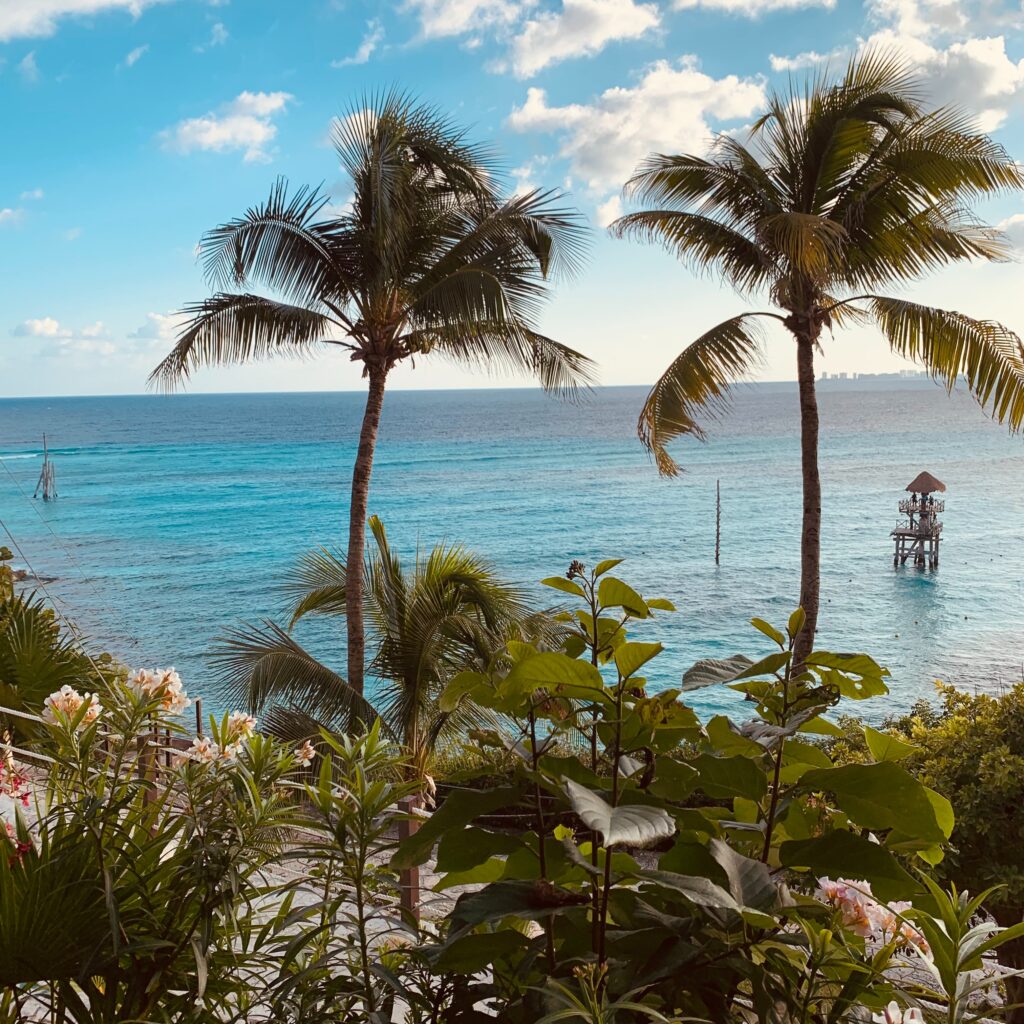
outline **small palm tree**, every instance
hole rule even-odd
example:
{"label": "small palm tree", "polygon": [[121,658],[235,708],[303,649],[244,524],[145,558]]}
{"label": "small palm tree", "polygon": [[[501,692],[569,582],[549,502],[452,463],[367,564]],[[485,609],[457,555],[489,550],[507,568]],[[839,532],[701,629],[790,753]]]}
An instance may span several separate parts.
{"label": "small palm tree", "polygon": [[[221,292],[184,310],[190,320],[172,351],[151,374],[151,383],[172,387],[203,365],[236,363],[288,353],[304,355],[331,345],[348,352],[369,383],[352,480],[347,557],[357,584],[347,591],[347,682],[360,694],[363,686],[364,648],[361,575],[372,464],[388,375],[397,364],[432,354],[472,366],[533,373],[546,389],[568,393],[591,381],[591,364],[585,357],[536,331],[536,319],[551,276],[577,269],[586,233],[577,214],[563,206],[561,193],[535,191],[509,198],[501,194],[490,155],[434,110],[395,92],[374,99],[335,123],[332,140],[352,183],[351,209],[325,217],[327,196],[304,187],[290,196],[285,183],[279,180],[266,203],[208,233],[200,246],[209,279]],[[267,298],[248,291],[256,280],[278,295]]]}
{"label": "small palm tree", "polygon": [[1014,431],[1024,423],[1024,353],[1019,337],[1001,324],[878,294],[875,289],[915,279],[929,269],[968,259],[1001,260],[1009,254],[1005,238],[973,217],[967,204],[974,198],[1024,185],[1021,169],[996,142],[974,131],[963,114],[951,109],[923,112],[919,84],[899,59],[870,52],[852,62],[840,82],[817,76],[804,90],[774,95],[746,140],[719,135],[707,157],[651,155],[627,184],[626,192],[647,208],[616,220],[613,234],[660,243],[699,270],[717,272],[742,295],[765,294],[782,312],[744,312],[712,328],[685,348],[651,390],[639,419],[639,432],[664,474],[679,472],[665,445],[681,434],[704,435],[696,418],[701,410],[721,406],[730,385],[756,365],[763,342],[758,319],[781,321],[795,340],[801,420],[803,491],[800,602],[807,616],[795,653],[799,661],[811,650],[818,618],[821,505],[814,358],[825,330],[852,322],[875,322],[897,354],[919,361],[951,391],[962,374],[975,397]]}
{"label": "small palm tree", "polygon": [[454,712],[441,712],[436,701],[448,680],[464,668],[482,668],[511,637],[559,635],[560,627],[542,614],[529,611],[523,591],[500,580],[490,564],[460,546],[441,544],[417,558],[409,573],[390,547],[383,524],[373,516],[369,526],[376,546],[362,577],[372,653],[369,670],[381,683],[370,701],[355,692],[342,677],[299,645],[289,631],[304,615],[346,615],[351,581],[346,562],[336,554],[323,549],[304,556],[285,588],[292,598],[290,629],[269,622],[232,631],[213,653],[230,700],[264,715],[264,728],[283,739],[300,740],[315,734],[319,726],[348,730],[379,717],[402,746],[413,770],[422,777],[436,743],[481,721],[482,711],[464,700]]}

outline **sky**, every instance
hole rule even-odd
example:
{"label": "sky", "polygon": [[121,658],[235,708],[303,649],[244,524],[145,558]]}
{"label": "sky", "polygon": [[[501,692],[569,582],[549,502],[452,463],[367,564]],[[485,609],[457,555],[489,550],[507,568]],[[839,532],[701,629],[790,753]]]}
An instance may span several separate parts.
{"label": "sky", "polygon": [[[602,384],[650,384],[701,331],[748,306],[713,280],[696,277],[662,250],[609,238],[604,227],[622,208],[621,185],[648,152],[703,152],[714,132],[741,130],[759,115],[769,91],[822,65],[839,66],[861,45],[893,46],[918,67],[935,104],[959,103],[1018,159],[1024,158],[1024,10],[1017,0],[440,0],[0,0],[0,396],[137,393],[174,339],[177,309],[210,293],[194,251],[203,232],[263,201],[280,174],[294,184],[322,184],[341,205],[349,190],[328,143],[329,125],[369,93],[395,85],[439,106],[502,154],[510,188],[564,188],[594,227],[589,261],[579,278],[556,285],[541,328],[596,360]],[[903,294],[978,316],[1000,319],[1024,334],[1024,263],[952,268],[908,287]],[[198,391],[348,390],[362,387],[356,366],[330,355],[199,372],[190,387]],[[858,328],[825,339],[820,368],[829,372],[887,372],[905,367],[872,331]],[[525,379],[487,377],[429,358],[393,373],[394,387],[439,388],[524,385]],[[1024,196],[1003,196],[978,208],[1024,249]],[[781,333],[770,337],[758,379],[794,379],[793,344]]]}

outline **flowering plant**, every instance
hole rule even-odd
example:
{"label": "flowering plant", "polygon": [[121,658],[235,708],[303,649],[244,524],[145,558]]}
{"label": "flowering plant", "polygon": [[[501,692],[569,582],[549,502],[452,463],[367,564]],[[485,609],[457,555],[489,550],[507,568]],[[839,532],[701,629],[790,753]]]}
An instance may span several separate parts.
{"label": "flowering plant", "polygon": [[74,723],[76,728],[81,728],[95,721],[102,712],[98,695],[88,692],[83,695],[66,683],[58,690],[45,697],[42,715],[43,719],[53,724],[65,724]]}
{"label": "flowering plant", "polygon": [[140,668],[127,679],[128,687],[138,696],[146,700],[157,700],[162,711],[172,717],[181,714],[191,703],[183,687],[182,680],[174,667],[165,669],[150,669]]}

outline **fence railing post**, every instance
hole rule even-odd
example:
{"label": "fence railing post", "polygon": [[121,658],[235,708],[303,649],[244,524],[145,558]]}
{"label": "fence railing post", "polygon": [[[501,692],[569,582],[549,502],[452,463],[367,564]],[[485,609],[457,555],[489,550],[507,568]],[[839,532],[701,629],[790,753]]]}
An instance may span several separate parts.
{"label": "fence railing post", "polygon": [[[418,866],[401,869],[399,881],[401,909],[411,915],[415,921],[420,921],[420,878]],[[420,826],[420,821],[416,814],[420,800],[414,796],[399,799],[398,806],[404,816],[398,823],[399,841],[404,841],[417,832]]]}

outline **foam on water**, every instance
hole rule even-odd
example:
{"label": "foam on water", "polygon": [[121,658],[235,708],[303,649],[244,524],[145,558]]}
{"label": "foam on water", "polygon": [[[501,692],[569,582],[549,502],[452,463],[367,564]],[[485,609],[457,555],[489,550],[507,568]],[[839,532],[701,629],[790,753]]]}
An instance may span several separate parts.
{"label": "foam on water", "polygon": [[[709,443],[681,442],[677,450],[686,471],[678,480],[661,480],[633,434],[643,388],[602,388],[583,406],[564,405],[531,390],[391,393],[386,401],[369,509],[384,519],[394,546],[406,556],[443,538],[464,542],[492,558],[510,578],[532,585],[539,601],[552,599],[535,581],[563,571],[572,558],[626,557],[620,573],[645,594],[670,597],[680,610],[640,632],[668,648],[653,665],[651,685],[670,687],[696,658],[764,650],[747,622],[754,615],[781,622],[796,600],[799,565],[800,473],[795,386],[760,385],[738,391],[733,412],[711,426]],[[281,614],[280,582],[299,554],[312,546],[344,544],[349,482],[363,395],[343,394],[161,396],[0,401],[0,513],[38,573],[59,578],[50,588],[87,631],[132,663],[175,664],[215,710],[220,707],[205,654],[214,638],[235,623]],[[1019,677],[1024,655],[1024,444],[987,419],[968,396],[916,382],[897,386],[823,385],[820,391],[824,496],[822,646],[870,652],[892,670],[893,699],[875,713],[906,707],[938,678],[991,690]],[[890,532],[904,485],[924,468],[948,484],[942,566],[935,573],[892,569]],[[344,667],[343,623],[302,625],[299,638],[333,665]],[[47,431],[62,494],[55,503],[31,502],[41,435]],[[722,566],[713,565],[715,480],[721,479],[723,507]],[[730,695],[715,690],[694,698],[703,711],[724,707]]]}

